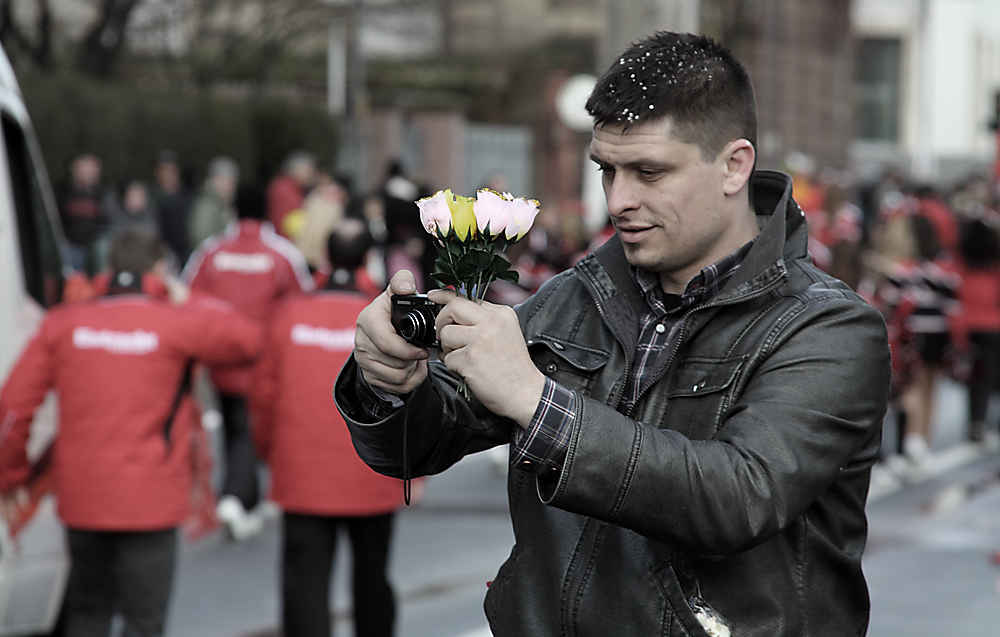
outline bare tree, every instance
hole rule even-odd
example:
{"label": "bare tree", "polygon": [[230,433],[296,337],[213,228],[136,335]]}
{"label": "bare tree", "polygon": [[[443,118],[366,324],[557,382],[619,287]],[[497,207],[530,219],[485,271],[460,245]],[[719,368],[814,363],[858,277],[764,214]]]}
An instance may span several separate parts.
{"label": "bare tree", "polygon": [[34,0],[34,19],[31,25],[20,25],[15,16],[15,0],[0,0],[0,38],[6,51],[13,57],[23,55],[35,65],[41,68],[50,68],[53,63],[52,40],[52,14],[49,0]]}
{"label": "bare tree", "polygon": [[78,67],[83,72],[100,77],[110,76],[117,59],[122,52],[130,16],[141,0],[100,0],[96,19],[88,29],[79,46]]}

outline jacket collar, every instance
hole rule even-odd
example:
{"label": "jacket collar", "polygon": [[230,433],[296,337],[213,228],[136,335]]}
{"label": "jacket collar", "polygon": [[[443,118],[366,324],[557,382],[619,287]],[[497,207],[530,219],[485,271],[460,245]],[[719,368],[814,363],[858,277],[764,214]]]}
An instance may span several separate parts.
{"label": "jacket collar", "polygon": [[[742,264],[717,298],[723,300],[751,293],[785,276],[785,260],[805,257],[807,237],[803,213],[792,197],[792,182],[790,176],[779,171],[757,170],[752,177],[753,199],[761,231]],[[578,264],[577,268],[586,274],[600,300],[623,294],[628,300],[627,305],[634,307],[636,301],[642,302],[637,287],[629,272],[629,267],[619,238],[615,235]]]}

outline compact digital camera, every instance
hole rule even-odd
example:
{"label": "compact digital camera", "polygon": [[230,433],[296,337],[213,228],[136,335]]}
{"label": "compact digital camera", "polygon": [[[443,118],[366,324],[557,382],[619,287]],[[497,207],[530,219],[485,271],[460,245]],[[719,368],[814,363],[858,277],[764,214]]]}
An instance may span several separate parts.
{"label": "compact digital camera", "polygon": [[412,294],[408,295],[391,295],[391,322],[398,335],[410,343],[419,347],[427,348],[440,347],[436,336],[435,319],[442,306],[429,300],[426,295]]}

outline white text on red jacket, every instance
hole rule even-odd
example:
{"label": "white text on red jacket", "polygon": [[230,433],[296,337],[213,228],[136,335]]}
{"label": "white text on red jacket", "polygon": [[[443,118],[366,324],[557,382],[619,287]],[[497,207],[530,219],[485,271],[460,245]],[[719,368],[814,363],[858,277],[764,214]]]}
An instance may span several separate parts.
{"label": "white text on red jacket", "polygon": [[274,267],[274,260],[271,255],[264,253],[241,253],[221,251],[212,256],[212,263],[219,272],[227,271],[248,274],[261,273],[271,271]]}
{"label": "white text on red jacket", "polygon": [[333,329],[313,326],[299,323],[294,325],[291,331],[291,340],[294,344],[304,346],[314,346],[333,351],[350,351],[354,349],[355,328]]}
{"label": "white text on red jacket", "polygon": [[73,345],[78,349],[90,350],[95,349],[101,349],[114,354],[129,355],[143,355],[157,351],[159,344],[159,337],[157,333],[139,329],[130,332],[95,329],[83,326],[75,328],[73,334]]}

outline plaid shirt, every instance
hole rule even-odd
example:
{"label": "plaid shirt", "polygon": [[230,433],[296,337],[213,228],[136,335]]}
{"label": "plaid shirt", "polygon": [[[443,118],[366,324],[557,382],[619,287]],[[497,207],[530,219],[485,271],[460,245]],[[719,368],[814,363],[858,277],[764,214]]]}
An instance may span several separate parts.
{"label": "plaid shirt", "polygon": [[[651,376],[661,353],[675,348],[679,320],[688,309],[706,303],[716,295],[735,272],[753,245],[751,240],[735,252],[706,267],[688,283],[682,295],[667,294],[662,291],[657,274],[635,268],[631,272],[646,301],[640,320],[640,332],[634,365],[628,378],[617,410],[627,415],[651,382]],[[510,457],[511,465],[528,472],[554,478],[562,471],[576,414],[577,395],[547,377],[544,389],[528,428],[515,431]],[[403,405],[402,400],[369,385],[359,372],[356,378],[356,393],[362,408],[375,422],[386,418]]]}
{"label": "plaid shirt", "polygon": [[[688,283],[682,295],[663,293],[657,273],[632,268],[631,272],[646,301],[639,323],[640,331],[633,369],[629,375],[617,411],[627,415],[651,382],[657,360],[664,351],[671,352],[676,345],[677,327],[680,319],[688,309],[706,303],[716,295],[735,272],[753,245],[753,240],[729,255],[706,267]],[[517,432],[511,452],[510,464],[526,471],[555,478],[562,470],[576,413],[576,394],[547,378],[544,391],[528,428]]]}

